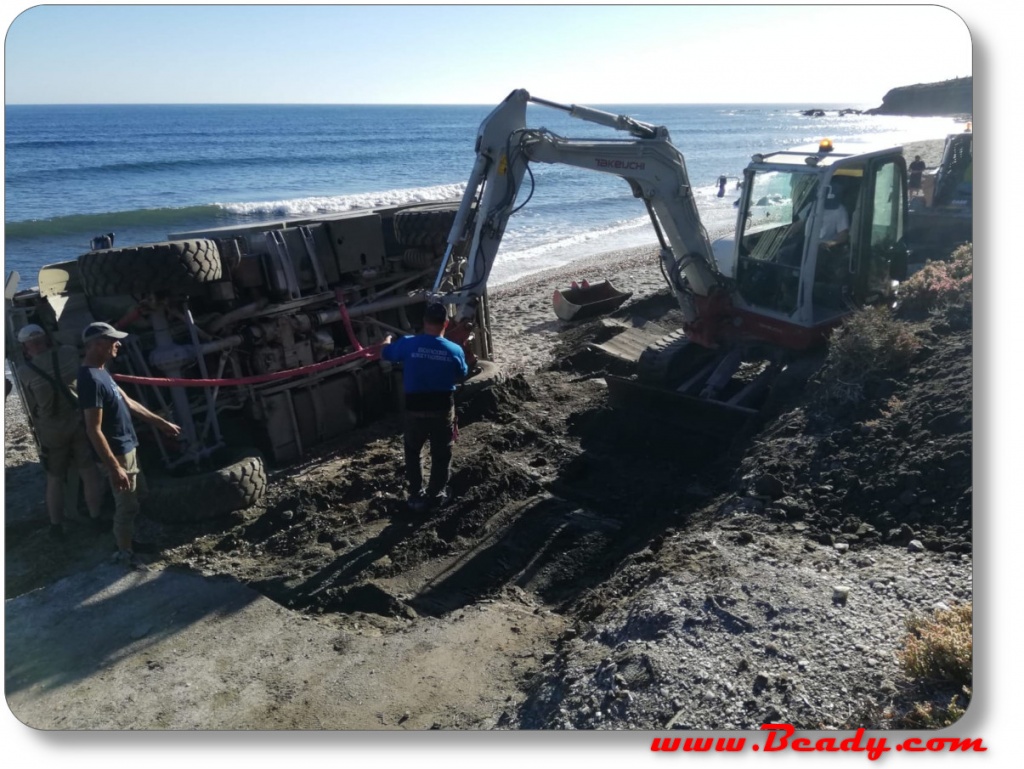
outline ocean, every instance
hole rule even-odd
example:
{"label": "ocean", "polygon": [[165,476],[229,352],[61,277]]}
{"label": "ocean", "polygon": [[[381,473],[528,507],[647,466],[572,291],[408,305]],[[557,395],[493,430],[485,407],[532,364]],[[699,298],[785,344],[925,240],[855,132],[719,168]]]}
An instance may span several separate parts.
{"label": "ocean", "polygon": [[[450,106],[314,105],[6,105],[4,274],[18,270],[22,287],[34,285],[40,266],[73,259],[88,250],[91,238],[113,231],[117,247],[164,241],[171,232],[345,211],[378,205],[451,199],[461,196],[474,161],[473,147],[478,126],[494,105]],[[752,154],[812,143],[824,137],[857,144],[895,143],[937,138],[963,129],[951,119],[836,114],[846,105],[588,105],[668,127],[674,143],[683,153],[705,227],[713,237],[735,227],[735,183]],[[559,166],[536,164],[534,197],[510,221],[492,273],[492,286],[590,255],[656,242],[644,208],[618,177]],[[531,104],[528,122],[566,137],[623,139],[626,135]],[[718,198],[717,178],[730,176],[726,197]],[[826,110],[826,117],[806,117],[800,112],[816,106]]]}

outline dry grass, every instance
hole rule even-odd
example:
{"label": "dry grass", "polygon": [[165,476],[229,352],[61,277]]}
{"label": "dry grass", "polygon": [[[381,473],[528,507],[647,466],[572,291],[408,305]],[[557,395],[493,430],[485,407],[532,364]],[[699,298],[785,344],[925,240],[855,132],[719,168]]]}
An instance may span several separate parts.
{"label": "dry grass", "polygon": [[897,728],[914,729],[938,729],[950,726],[957,722],[965,713],[970,700],[970,689],[965,688],[962,693],[954,695],[946,705],[929,702],[921,703],[915,703],[910,711],[902,715],[897,724]]}
{"label": "dry grass", "polygon": [[937,612],[934,618],[928,619],[915,618],[908,623],[908,634],[901,657],[901,663],[907,675],[915,679],[938,680],[969,687],[972,679],[973,635],[973,614],[972,605],[966,604],[948,610]]}
{"label": "dry grass", "polygon": [[828,354],[822,374],[826,399],[841,403],[852,403],[861,400],[866,385],[906,369],[920,347],[920,342],[905,324],[895,318],[887,307],[871,307],[859,311],[850,316],[832,335]]}
{"label": "dry grass", "polygon": [[879,418],[866,421],[865,425],[869,427],[878,427],[886,420],[891,419],[902,411],[905,404],[899,397],[893,395],[888,400],[885,407],[881,409]]}
{"label": "dry grass", "polygon": [[933,619],[913,618],[907,625],[908,632],[899,660],[906,675],[918,685],[932,687],[954,686],[957,691],[947,702],[917,702],[899,718],[899,725],[904,728],[941,728],[951,725],[964,715],[971,696],[973,655],[973,605],[968,604],[937,612]]}

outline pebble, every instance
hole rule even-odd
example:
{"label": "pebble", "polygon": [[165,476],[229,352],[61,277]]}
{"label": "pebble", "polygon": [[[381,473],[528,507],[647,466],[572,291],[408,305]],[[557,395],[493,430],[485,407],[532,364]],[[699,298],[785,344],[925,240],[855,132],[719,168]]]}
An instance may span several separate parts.
{"label": "pebble", "polygon": [[850,588],[846,586],[836,586],[833,590],[833,602],[841,604],[845,604],[849,598]]}
{"label": "pebble", "polygon": [[922,552],[925,550],[924,546],[920,540],[915,539],[915,540],[910,541],[907,547],[908,551],[913,553]]}

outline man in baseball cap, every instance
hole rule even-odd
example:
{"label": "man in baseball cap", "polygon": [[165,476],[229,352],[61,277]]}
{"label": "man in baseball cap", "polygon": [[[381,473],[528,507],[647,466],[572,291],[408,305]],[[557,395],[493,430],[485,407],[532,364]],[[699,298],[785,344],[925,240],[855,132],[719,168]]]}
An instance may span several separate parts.
{"label": "man in baseball cap", "polygon": [[115,500],[115,511],[113,531],[118,549],[114,557],[118,563],[130,569],[146,569],[136,558],[133,540],[136,516],[139,510],[139,493],[147,488],[137,458],[138,439],[132,420],[133,414],[148,422],[168,436],[179,437],[181,430],[179,426],[154,413],[124,393],[104,367],[117,356],[123,339],[128,335],[103,322],[93,322],[83,330],[82,337],[85,347],[85,356],[78,374],[78,388],[80,403],[84,416],[86,433],[100,461],[108,473]]}
{"label": "man in baseball cap", "polygon": [[80,363],[78,351],[71,345],[52,346],[47,332],[38,324],[29,324],[18,330],[17,339],[23,349],[25,361],[17,369],[17,375],[39,446],[40,462],[46,475],[46,504],[50,522],[50,536],[56,540],[64,537],[65,489],[70,469],[76,469],[83,484],[85,500],[91,517],[97,528],[102,525],[100,515],[104,490],[84,428],[75,390],[77,373]]}
{"label": "man in baseball cap", "polygon": [[116,329],[108,323],[102,322],[94,322],[85,327],[82,333],[82,342],[87,343],[94,339],[102,338],[113,339],[117,340],[126,338],[129,334]]}
{"label": "man in baseball cap", "polygon": [[28,324],[19,330],[17,337],[17,341],[22,344],[26,343],[31,339],[39,337],[46,337],[46,332],[42,327],[36,324]]}

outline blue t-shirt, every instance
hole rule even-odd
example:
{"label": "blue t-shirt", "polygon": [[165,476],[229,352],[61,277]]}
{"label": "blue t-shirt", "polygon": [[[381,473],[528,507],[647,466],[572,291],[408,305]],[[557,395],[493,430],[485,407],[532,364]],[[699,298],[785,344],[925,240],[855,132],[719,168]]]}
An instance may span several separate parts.
{"label": "blue t-shirt", "polygon": [[464,352],[458,345],[442,337],[426,333],[414,336],[404,336],[382,348],[381,356],[384,360],[404,363],[403,381],[405,393],[449,393],[455,390],[456,386],[468,373]]}
{"label": "blue t-shirt", "polygon": [[115,382],[105,369],[83,366],[79,370],[77,384],[79,407],[83,410],[94,408],[102,409],[101,431],[108,442],[113,453],[118,456],[123,456],[138,446],[138,439],[131,418],[131,413]]}

